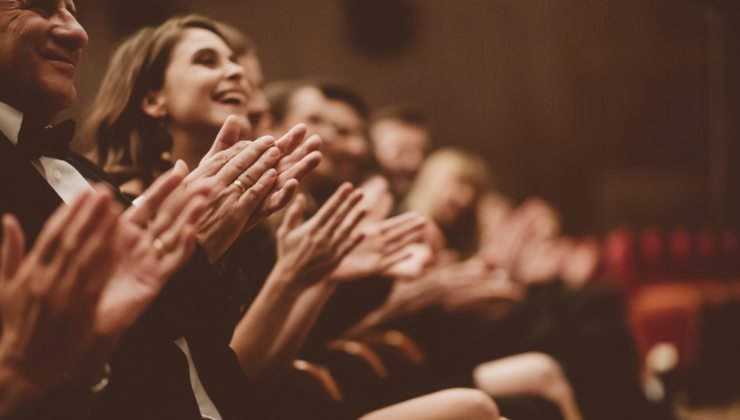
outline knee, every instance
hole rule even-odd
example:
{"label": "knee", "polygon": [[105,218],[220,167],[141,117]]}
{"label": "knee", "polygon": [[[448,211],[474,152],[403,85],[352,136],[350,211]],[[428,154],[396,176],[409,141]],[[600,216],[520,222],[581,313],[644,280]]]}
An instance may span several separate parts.
{"label": "knee", "polygon": [[444,391],[454,403],[456,407],[460,407],[460,415],[464,414],[464,418],[469,419],[475,419],[486,420],[499,418],[499,412],[498,408],[491,397],[482,391],[474,389],[458,388]]}

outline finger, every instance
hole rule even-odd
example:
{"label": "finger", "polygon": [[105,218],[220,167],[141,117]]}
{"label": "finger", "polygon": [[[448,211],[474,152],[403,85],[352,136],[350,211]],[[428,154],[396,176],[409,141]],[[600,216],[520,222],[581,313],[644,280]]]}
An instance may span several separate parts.
{"label": "finger", "polygon": [[338,229],[335,230],[335,233],[332,238],[332,243],[340,243],[351,237],[359,224],[367,214],[367,211],[359,206],[355,206]]}
{"label": "finger", "polygon": [[188,225],[181,232],[175,247],[167,253],[165,257],[160,261],[161,271],[160,281],[157,286],[161,289],[173,273],[185,263],[192,254],[196,247],[195,236],[195,230],[194,226]]}
{"label": "finger", "polygon": [[10,214],[5,214],[2,219],[3,235],[2,247],[0,253],[0,281],[8,280],[14,276],[22,260],[24,254],[25,240],[23,232],[16,218]]}
{"label": "finger", "polygon": [[313,135],[307,139],[304,143],[302,147],[303,151],[303,155],[306,155],[314,151],[321,151],[322,140],[319,135]]}
{"label": "finger", "polygon": [[381,233],[385,233],[409,222],[419,217],[417,213],[413,212],[407,212],[400,215],[384,220],[379,223],[379,230]]}
{"label": "finger", "polygon": [[409,250],[402,249],[392,254],[390,254],[384,257],[380,265],[381,266],[380,273],[387,270],[394,265],[406,260],[412,256],[412,252]]}
{"label": "finger", "polygon": [[278,179],[278,186],[282,187],[288,180],[293,179],[300,181],[304,177],[316,168],[320,163],[322,159],[322,154],[318,151],[313,151],[301,159],[296,163],[291,165],[283,170],[282,171]]}
{"label": "finger", "polygon": [[262,155],[274,146],[274,140],[270,137],[263,137],[250,143],[246,148],[231,159],[217,174],[218,181],[218,185],[222,188],[226,187],[247,171]]}
{"label": "finger", "polygon": [[237,204],[243,214],[253,214],[255,211],[261,204],[273,187],[277,177],[277,173],[275,169],[270,169],[265,172],[253,186],[249,188],[242,194],[237,202]]}
{"label": "finger", "polygon": [[361,233],[354,234],[349,240],[342,244],[339,251],[338,256],[337,262],[338,264],[348,255],[365,239],[365,235]]}
{"label": "finger", "polygon": [[299,193],[286,211],[282,223],[281,221],[280,229],[287,230],[289,231],[294,229],[304,222],[303,213],[305,209],[306,199],[305,195]]}
{"label": "finger", "polygon": [[31,258],[40,255],[44,255],[48,253],[48,248],[56,248],[59,232],[66,226],[67,220],[81,208],[85,207],[94,194],[93,190],[85,190],[74,199],[69,206],[61,205],[45,223],[37,238],[31,254]]}
{"label": "finger", "polygon": [[164,227],[164,229],[158,232],[154,237],[160,239],[166,250],[174,249],[178,244],[183,230],[188,226],[193,226],[206,210],[205,197],[201,196],[197,196],[190,200],[187,205],[175,220],[168,226]]}
{"label": "finger", "polygon": [[281,188],[279,188],[276,181],[276,186],[277,190],[273,190],[266,199],[263,206],[263,210],[268,216],[277,211],[285,207],[295,195],[298,190],[299,184],[297,180],[290,180]]}
{"label": "finger", "polygon": [[324,225],[321,233],[323,237],[331,237],[332,235],[346,218],[349,213],[359,204],[363,197],[363,193],[361,190],[357,189],[341,204],[339,208],[329,219]]}
{"label": "finger", "polygon": [[279,172],[283,172],[309,154],[314,151],[320,151],[321,145],[321,138],[317,135],[312,135],[298,147],[297,147],[289,153],[284,153],[285,157],[281,161],[277,168]]}
{"label": "finger", "polygon": [[89,217],[91,210],[98,211],[101,204],[100,199],[101,195],[106,194],[110,197],[110,190],[106,187],[99,185],[93,190],[87,190],[79,195],[70,206],[60,206],[45,224],[34,246],[29,254],[29,258],[34,261],[34,264],[48,264],[59,252],[58,250],[65,238],[71,234],[70,225],[77,221],[76,227],[79,227],[80,214],[84,214],[84,217]]}
{"label": "finger", "polygon": [[354,189],[351,183],[343,183],[318,211],[311,220],[312,223],[315,223],[315,227],[320,227],[324,225],[332,215],[336,212],[339,207]]}
{"label": "finger", "polygon": [[426,219],[416,214],[415,217],[408,219],[402,224],[396,225],[393,229],[385,230],[382,234],[386,243],[393,242],[400,240],[407,235],[418,232],[423,234],[426,223]]}
{"label": "finger", "polygon": [[182,182],[187,173],[187,167],[182,161],[178,161],[174,168],[157,178],[151,186],[136,201],[136,205],[131,207],[126,211],[125,216],[128,220],[140,226],[144,227],[150,219],[158,213],[162,204]]}
{"label": "finger", "polygon": [[248,147],[253,142],[242,140],[225,150],[223,150],[207,158],[203,158],[200,163],[187,178],[188,181],[192,179],[200,179],[212,176],[216,174],[233,158]]}
{"label": "finger", "polygon": [[423,236],[423,229],[415,229],[417,230],[408,231],[404,233],[389,241],[385,241],[385,245],[383,248],[383,253],[386,255],[397,252],[399,250],[409,245],[414,243],[418,243],[422,242]]}
{"label": "finger", "polygon": [[147,225],[147,231],[155,238],[160,237],[177,219],[181,218],[192,201],[202,198],[206,200],[211,195],[212,189],[208,183],[204,182],[194,183],[189,189],[179,189],[175,198],[166,200],[160,207],[154,219]]}
{"label": "finger", "polygon": [[92,240],[97,229],[109,229],[112,224],[111,210],[112,200],[110,193],[102,193],[93,196],[88,206],[75,213],[60,233],[59,247],[52,253],[41,258],[43,262],[45,257],[50,271],[54,274],[42,280],[46,287],[52,287],[61,298],[69,295],[70,290],[75,289],[84,276],[80,271],[82,265],[90,263],[91,254],[104,245]]}
{"label": "finger", "polygon": [[306,124],[300,123],[293,127],[284,135],[276,141],[276,146],[279,147],[284,156],[289,156],[296,150],[297,150],[305,138],[307,131]]}
{"label": "finger", "polygon": [[246,170],[243,174],[239,175],[237,179],[248,189],[257,182],[258,179],[268,170],[274,167],[282,155],[277,147],[272,147],[261,155],[257,161],[248,168]]}
{"label": "finger", "polygon": [[237,117],[233,115],[229,115],[226,119],[215,139],[210,149],[200,162],[202,163],[214,155],[229,148],[238,142],[241,131],[240,123]]}
{"label": "finger", "polygon": [[69,262],[69,268],[59,285],[59,291],[68,291],[74,296],[79,296],[79,293],[84,293],[82,303],[93,305],[98,300],[89,298],[98,296],[104,285],[110,278],[111,261],[114,241],[110,241],[121,213],[120,208],[112,205],[109,201],[106,206],[104,214],[97,220],[93,227],[81,240],[79,248],[64,256]]}

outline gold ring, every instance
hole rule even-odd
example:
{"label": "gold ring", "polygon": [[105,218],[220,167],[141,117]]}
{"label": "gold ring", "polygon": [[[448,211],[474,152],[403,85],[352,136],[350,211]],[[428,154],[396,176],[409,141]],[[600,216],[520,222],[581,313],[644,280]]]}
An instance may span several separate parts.
{"label": "gold ring", "polygon": [[247,189],[245,185],[238,179],[233,182],[234,186],[235,185],[240,189],[242,193],[246,191]]}
{"label": "gold ring", "polygon": [[159,238],[157,237],[153,239],[152,244],[152,245],[158,256],[158,257],[162,257],[165,247],[163,241]]}

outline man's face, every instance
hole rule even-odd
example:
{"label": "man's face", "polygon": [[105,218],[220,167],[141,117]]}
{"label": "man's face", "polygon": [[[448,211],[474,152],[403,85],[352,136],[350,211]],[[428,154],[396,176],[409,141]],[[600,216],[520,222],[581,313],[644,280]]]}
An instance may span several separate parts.
{"label": "man's face", "polygon": [[0,101],[6,102],[26,113],[32,112],[50,116],[70,106],[76,97],[74,78],[76,68],[80,55],[88,40],[86,33],[76,19],[76,9],[72,0],[0,0]]}
{"label": "man's face", "polygon": [[420,126],[405,123],[395,119],[384,119],[375,123],[370,131],[370,135],[373,142],[375,158],[391,181],[391,187],[397,197],[403,197],[409,190],[426,156],[430,142],[428,130]]}
{"label": "man's face", "polygon": [[341,101],[328,99],[317,89],[313,87],[306,87],[296,91],[291,99],[288,112],[280,130],[286,130],[299,122],[307,125],[309,134],[319,134],[322,139],[322,150],[323,158],[321,163],[314,173],[319,176],[340,182],[345,181],[355,181],[358,174],[358,170],[368,151],[367,141],[363,133],[364,121],[351,106]]}

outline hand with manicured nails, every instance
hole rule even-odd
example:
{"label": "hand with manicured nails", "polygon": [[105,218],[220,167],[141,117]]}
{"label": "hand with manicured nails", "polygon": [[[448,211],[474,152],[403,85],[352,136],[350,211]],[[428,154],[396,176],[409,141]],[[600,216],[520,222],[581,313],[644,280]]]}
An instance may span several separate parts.
{"label": "hand with manicured nails", "polygon": [[115,245],[110,239],[115,233],[121,212],[120,206],[114,204],[108,189],[99,188],[82,194],[69,206],[60,207],[47,222],[30,252],[25,254],[24,233],[14,216],[4,215],[2,221],[4,234],[0,254],[0,317],[2,321],[2,333],[0,342],[0,415],[10,413],[14,406],[38,395],[75,369],[92,338],[100,309],[99,302],[109,283],[118,255]]}
{"label": "hand with manicured nails", "polygon": [[240,129],[236,118],[228,117],[211,149],[183,183],[185,188],[197,181],[210,185],[214,192],[208,203],[206,212],[199,222],[196,233],[197,239],[212,263],[223,255],[243,231],[250,229],[266,217],[286,205],[297,189],[298,181],[317,165],[321,157],[317,150],[320,146],[320,139],[313,137],[304,143],[305,127],[298,126],[276,142],[272,137],[263,137],[253,141],[238,141]]}
{"label": "hand with manicured nails", "polygon": [[353,188],[350,184],[342,184],[312,218],[304,222],[303,215],[306,197],[298,195],[287,211],[284,219],[277,232],[277,243],[278,259],[274,270],[290,274],[284,277],[300,279],[300,286],[309,287],[328,277],[337,267],[363,240],[363,235],[357,231],[357,227],[365,215],[365,211],[358,206],[362,196],[362,192]]}
{"label": "hand with manicured nails", "polygon": [[361,230],[365,238],[342,262],[331,275],[332,281],[351,281],[377,274],[381,274],[398,263],[411,256],[410,252],[406,247],[411,244],[420,242],[423,236],[426,219],[415,213],[410,212],[375,223],[363,226]]}

